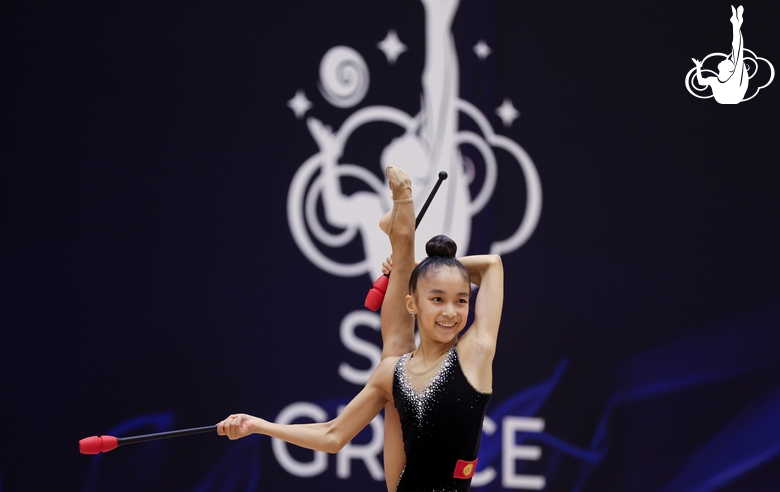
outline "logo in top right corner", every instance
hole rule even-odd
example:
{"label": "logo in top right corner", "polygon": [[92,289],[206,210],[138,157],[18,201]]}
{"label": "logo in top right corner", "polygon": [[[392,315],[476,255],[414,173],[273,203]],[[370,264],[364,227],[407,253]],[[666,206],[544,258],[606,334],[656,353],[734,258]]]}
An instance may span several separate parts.
{"label": "logo in top right corner", "polygon": [[[732,15],[730,19],[732,26],[732,49],[730,54],[714,53],[708,55],[702,60],[693,59],[695,66],[687,73],[685,81],[686,87],[690,93],[696,97],[704,99],[712,97],[720,104],[736,104],[754,98],[761,89],[769,85],[774,77],[774,66],[767,60],[758,56],[752,51],[744,47],[744,40],[741,29],[744,19],[744,9],[741,5],[736,9],[732,6]],[[717,71],[710,68],[705,68],[705,64],[714,68],[716,62]],[[762,76],[752,81],[760,72]]]}

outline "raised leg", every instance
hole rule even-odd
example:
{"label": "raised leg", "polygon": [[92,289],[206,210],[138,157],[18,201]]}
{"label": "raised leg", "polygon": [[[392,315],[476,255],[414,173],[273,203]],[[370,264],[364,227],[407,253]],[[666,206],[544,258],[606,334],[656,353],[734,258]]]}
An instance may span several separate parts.
{"label": "raised leg", "polygon": [[392,210],[382,218],[379,226],[388,231],[392,249],[393,267],[381,309],[381,327],[383,343],[383,358],[389,356],[399,356],[414,350],[414,318],[406,309],[406,298],[410,276],[415,266],[414,251],[414,237],[415,227],[414,204],[412,200],[411,183],[407,175],[399,169],[388,165],[387,175],[395,202]]}
{"label": "raised leg", "polygon": [[[380,313],[383,344],[382,358],[393,356],[399,356],[414,350],[414,318],[406,309],[406,298],[410,276],[415,266],[414,251],[414,242],[415,220],[410,181],[407,175],[397,168],[389,166],[386,172],[394,198],[394,207],[380,220],[380,227],[389,234],[392,249],[393,267]],[[405,456],[401,426],[398,414],[393,404],[389,403],[385,406],[384,461],[387,491],[395,491],[401,473],[405,465]]]}

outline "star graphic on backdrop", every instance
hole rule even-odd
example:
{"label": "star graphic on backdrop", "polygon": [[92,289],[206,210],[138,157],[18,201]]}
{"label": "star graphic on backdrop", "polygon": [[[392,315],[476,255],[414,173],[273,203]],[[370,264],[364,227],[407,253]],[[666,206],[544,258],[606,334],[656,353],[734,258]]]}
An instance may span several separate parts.
{"label": "star graphic on backdrop", "polygon": [[473,50],[481,61],[485,59],[492,53],[491,49],[484,40],[480,40],[473,48]]}
{"label": "star graphic on backdrop", "polygon": [[293,111],[297,119],[299,119],[312,107],[312,103],[307,99],[303,90],[298,90],[293,98],[288,101],[287,104]]}
{"label": "star graphic on backdrop", "polygon": [[501,106],[496,109],[496,113],[504,123],[505,127],[510,127],[515,119],[516,119],[521,115],[514,106],[509,98],[505,98]]}
{"label": "star graphic on backdrop", "polygon": [[378,48],[383,51],[387,58],[389,64],[394,64],[398,57],[408,49],[399,39],[395,31],[391,29],[383,40],[377,44]]}

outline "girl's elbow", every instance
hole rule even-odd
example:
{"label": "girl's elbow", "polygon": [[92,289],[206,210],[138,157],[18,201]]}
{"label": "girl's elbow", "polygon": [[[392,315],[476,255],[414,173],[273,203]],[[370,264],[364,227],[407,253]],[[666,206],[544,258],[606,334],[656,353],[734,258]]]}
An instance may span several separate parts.
{"label": "girl's elbow", "polygon": [[490,257],[490,266],[491,266],[497,269],[502,269],[503,271],[503,263],[500,255],[496,254],[491,254]]}
{"label": "girl's elbow", "polygon": [[329,441],[331,442],[328,442],[324,450],[326,452],[330,454],[335,454],[339,452],[343,447],[343,444],[338,443],[334,441]]}
{"label": "girl's elbow", "polygon": [[329,442],[326,451],[331,454],[335,454],[339,452],[348,442],[337,438],[333,438],[329,440]]}
{"label": "girl's elbow", "polygon": [[330,427],[326,434],[325,445],[323,450],[331,454],[334,454],[338,452],[347,444],[348,440],[344,436],[340,435],[334,427]]}

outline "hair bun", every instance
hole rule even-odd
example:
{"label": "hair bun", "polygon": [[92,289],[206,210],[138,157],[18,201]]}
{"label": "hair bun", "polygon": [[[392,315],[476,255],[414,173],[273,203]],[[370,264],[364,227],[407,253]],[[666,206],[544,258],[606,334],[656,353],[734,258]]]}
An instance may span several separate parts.
{"label": "hair bun", "polygon": [[426,252],[429,257],[438,256],[448,258],[455,258],[457,247],[456,243],[450,238],[444,235],[438,235],[429,240],[426,244]]}

